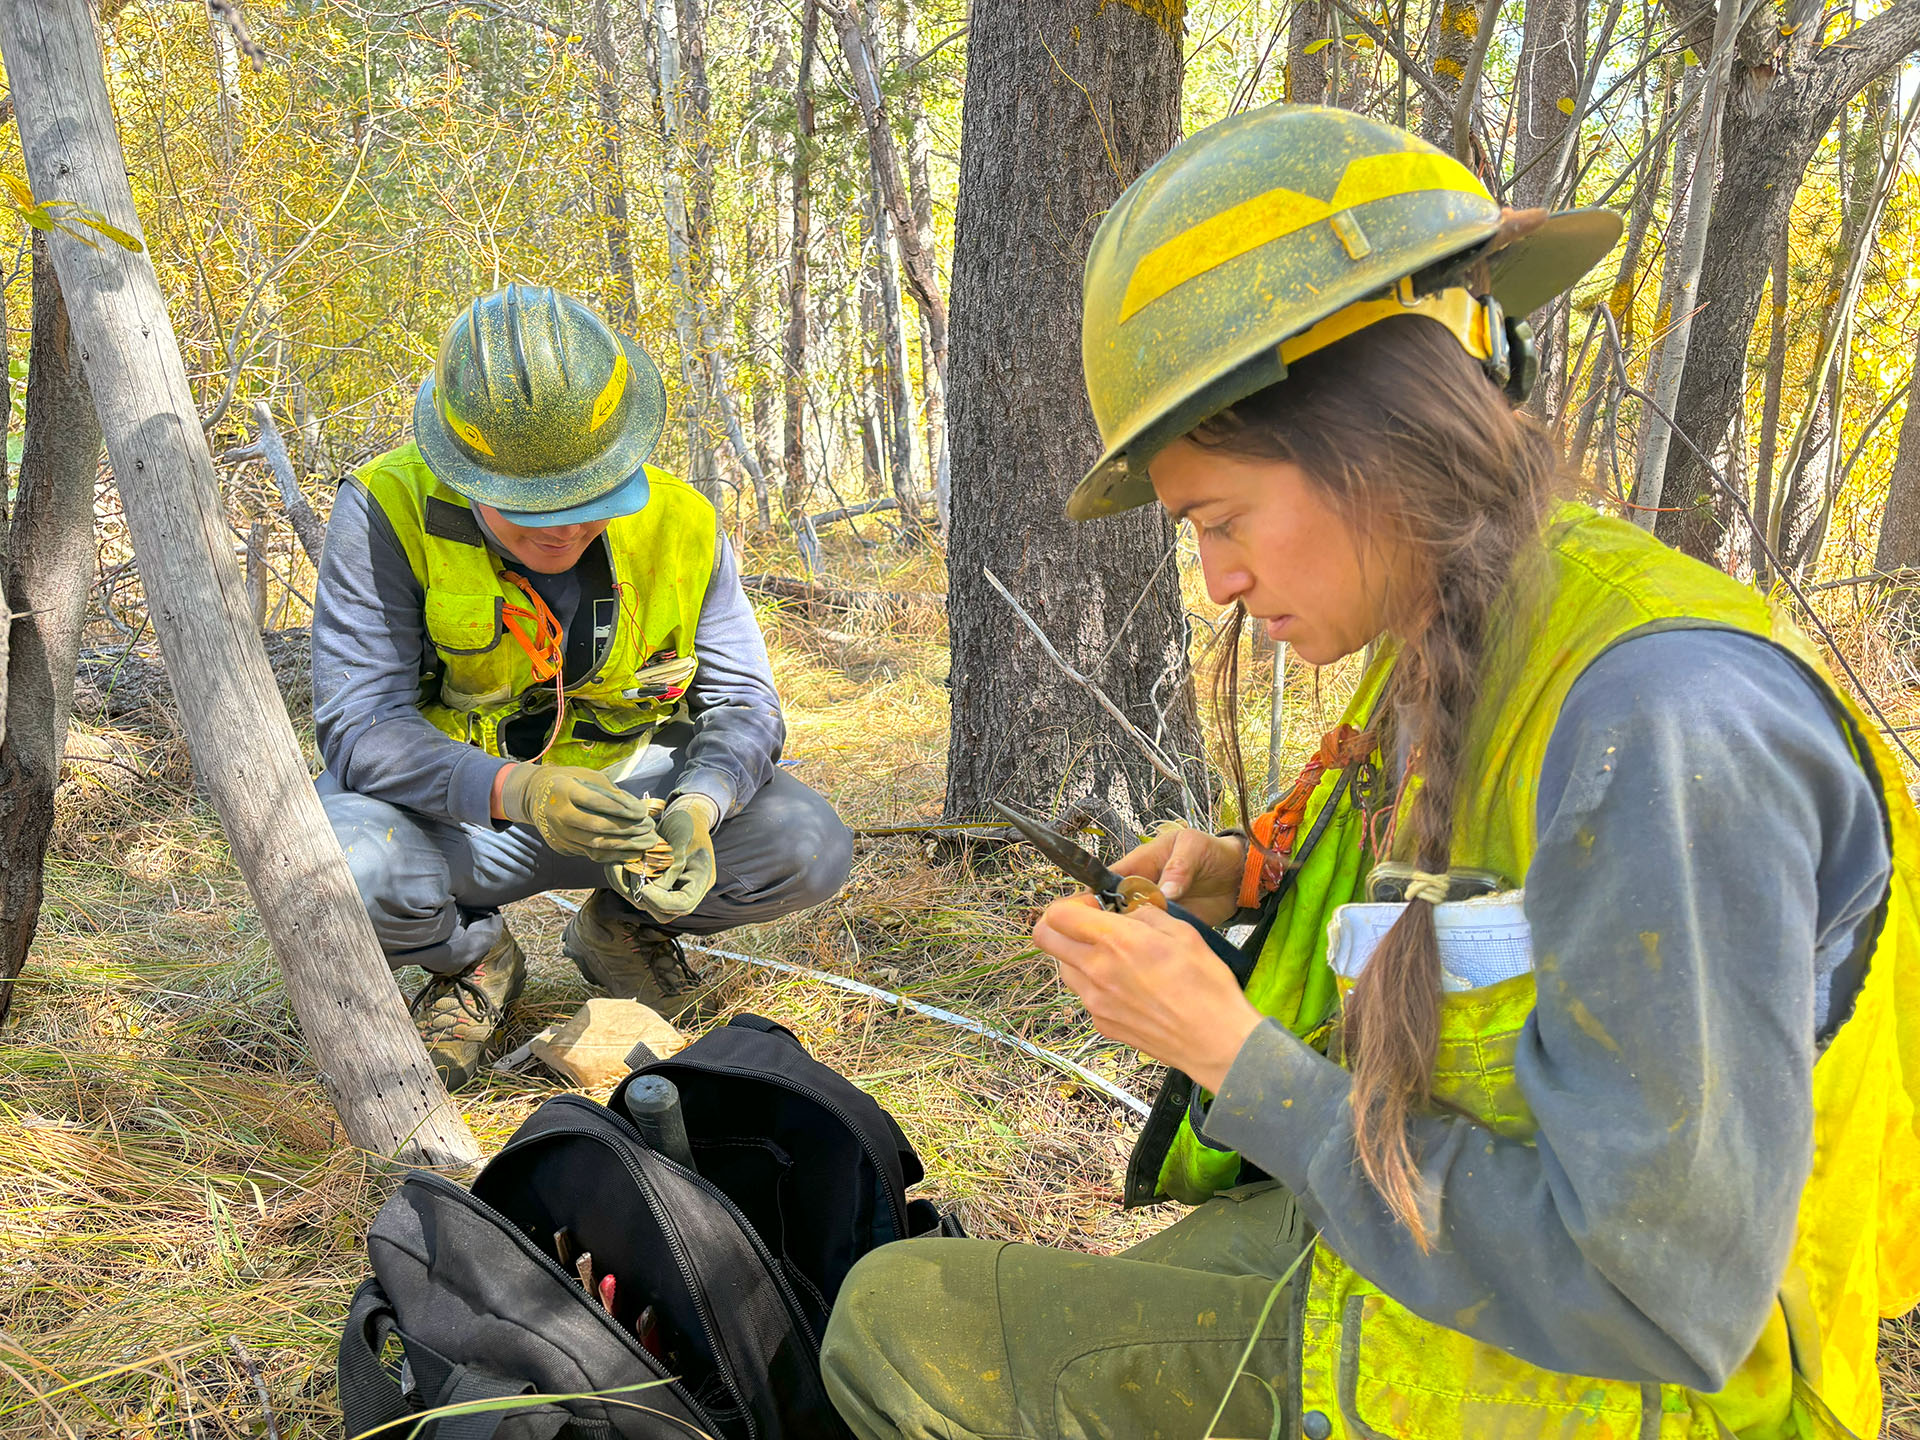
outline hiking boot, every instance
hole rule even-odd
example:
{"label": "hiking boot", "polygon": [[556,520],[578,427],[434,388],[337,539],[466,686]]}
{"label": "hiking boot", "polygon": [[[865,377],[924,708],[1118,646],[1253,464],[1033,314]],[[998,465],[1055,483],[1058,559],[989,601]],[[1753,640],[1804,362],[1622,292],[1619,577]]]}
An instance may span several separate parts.
{"label": "hiking boot", "polygon": [[562,941],[563,954],[572,959],[585,979],[616,997],[637,999],[669,1020],[674,1019],[694,1001],[704,982],[690,965],[677,938],[657,926],[610,889],[596,889],[567,926]]}
{"label": "hiking boot", "polygon": [[521,994],[526,976],[525,957],[516,940],[503,923],[500,938],[478,963],[458,974],[431,975],[409,1006],[435,1071],[451,1093],[467,1083],[485,1060],[498,1052],[498,1038],[507,1010]]}

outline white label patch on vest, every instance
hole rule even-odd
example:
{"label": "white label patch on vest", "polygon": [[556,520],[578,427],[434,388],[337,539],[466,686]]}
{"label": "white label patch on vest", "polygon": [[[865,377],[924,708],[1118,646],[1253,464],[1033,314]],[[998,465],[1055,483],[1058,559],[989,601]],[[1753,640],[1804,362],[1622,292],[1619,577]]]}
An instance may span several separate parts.
{"label": "white label patch on vest", "polygon": [[593,622],[593,630],[596,652],[604,646],[613,633],[617,615],[617,600],[612,597],[604,597],[594,601]]}
{"label": "white label patch on vest", "polygon": [[[1432,907],[1442,969],[1443,989],[1450,992],[1481,988],[1533,970],[1530,927],[1523,908],[1524,890],[1513,890]],[[1349,980],[1357,979],[1407,905],[1403,903],[1356,903],[1338,907],[1329,922],[1327,959],[1336,974]]]}

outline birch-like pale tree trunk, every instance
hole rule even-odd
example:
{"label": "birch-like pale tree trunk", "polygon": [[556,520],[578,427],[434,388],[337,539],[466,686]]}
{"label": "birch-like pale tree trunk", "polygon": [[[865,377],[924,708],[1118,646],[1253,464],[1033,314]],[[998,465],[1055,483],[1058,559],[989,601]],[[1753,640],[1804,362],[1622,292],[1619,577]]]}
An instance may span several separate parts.
{"label": "birch-like pale tree trunk", "polygon": [[783,343],[785,509],[797,539],[801,536],[808,488],[805,448],[806,381],[810,307],[809,256],[811,241],[811,193],[815,130],[813,78],[819,16],[816,0],[801,0],[801,42],[795,77],[796,129],[790,186],[790,206],[792,222],[787,291],[788,314]]}
{"label": "birch-like pale tree trunk", "polygon": [[1643,430],[1634,520],[1650,532],[1657,527],[1672,430],[1671,423],[1686,362],[1714,198],[1721,121],[1732,59],[1737,0],[1721,0],[1716,18],[1712,53],[1703,60],[1704,75],[1698,136],[1688,187],[1684,235],[1669,234],[1669,247],[1678,245],[1680,254],[1671,301],[1665,308],[1671,320],[1654,356],[1646,387],[1655,400],[1643,420]]}

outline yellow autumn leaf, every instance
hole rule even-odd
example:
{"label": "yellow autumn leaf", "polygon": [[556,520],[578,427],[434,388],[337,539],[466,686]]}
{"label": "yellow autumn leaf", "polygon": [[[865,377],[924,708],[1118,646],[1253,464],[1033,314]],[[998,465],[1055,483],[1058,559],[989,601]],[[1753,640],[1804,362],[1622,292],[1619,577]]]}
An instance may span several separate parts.
{"label": "yellow autumn leaf", "polygon": [[29,186],[23,181],[10,173],[0,174],[0,179],[3,179],[17,206],[23,209],[32,209],[37,205]]}
{"label": "yellow autumn leaf", "polygon": [[1574,100],[1570,97],[1563,97],[1557,101],[1557,107],[1562,113],[1570,116],[1574,113],[1576,106]]}
{"label": "yellow autumn leaf", "polygon": [[1332,43],[1331,37],[1324,37],[1310,43],[1304,47],[1302,53],[1309,55],[1314,54],[1325,48]]}

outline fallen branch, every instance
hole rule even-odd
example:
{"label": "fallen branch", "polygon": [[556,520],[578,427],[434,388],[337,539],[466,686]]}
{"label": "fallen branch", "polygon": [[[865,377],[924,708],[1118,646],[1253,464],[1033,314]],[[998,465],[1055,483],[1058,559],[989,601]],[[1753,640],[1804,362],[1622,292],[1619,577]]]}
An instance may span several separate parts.
{"label": "fallen branch", "polygon": [[277,1425],[269,1403],[269,1394],[259,1365],[238,1337],[230,1334],[228,1338],[228,1343],[252,1380],[257,1394],[265,1425],[266,1440],[279,1440]]}
{"label": "fallen branch", "polygon": [[880,613],[906,609],[919,602],[937,602],[939,597],[934,593],[921,591],[901,592],[850,589],[825,585],[801,578],[772,574],[743,575],[740,583],[749,593],[796,606],[805,612]]}
{"label": "fallen branch", "polygon": [[862,515],[887,510],[900,508],[897,497],[885,497],[856,505],[846,506],[810,517],[809,524],[816,530],[822,527]]}

